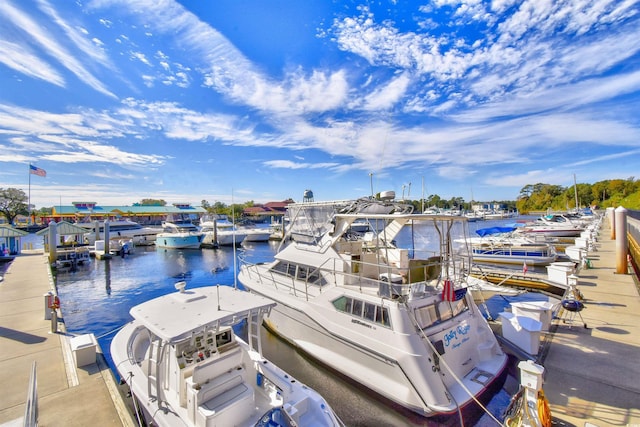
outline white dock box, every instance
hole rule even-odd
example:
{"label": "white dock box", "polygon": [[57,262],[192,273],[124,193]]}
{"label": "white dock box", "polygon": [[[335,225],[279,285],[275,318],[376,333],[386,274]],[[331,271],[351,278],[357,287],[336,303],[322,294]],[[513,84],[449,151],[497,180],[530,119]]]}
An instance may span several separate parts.
{"label": "white dock box", "polygon": [[528,302],[514,302],[510,304],[514,315],[531,318],[540,322],[542,326],[542,331],[548,331],[551,325],[553,304],[547,301],[532,301]]}
{"label": "white dock box", "polygon": [[547,276],[549,281],[563,285],[568,286],[568,276],[575,272],[575,268],[573,262],[554,262],[547,266]]}
{"label": "white dock box", "polygon": [[94,334],[84,334],[71,338],[70,341],[71,348],[76,362],[76,367],[79,367],[91,364],[96,363],[96,353],[97,343]]}
{"label": "white dock box", "polygon": [[529,317],[517,316],[512,313],[506,312],[502,312],[498,315],[501,319],[502,329],[502,337],[509,341],[530,355],[537,355],[540,344],[540,335],[542,323]]}

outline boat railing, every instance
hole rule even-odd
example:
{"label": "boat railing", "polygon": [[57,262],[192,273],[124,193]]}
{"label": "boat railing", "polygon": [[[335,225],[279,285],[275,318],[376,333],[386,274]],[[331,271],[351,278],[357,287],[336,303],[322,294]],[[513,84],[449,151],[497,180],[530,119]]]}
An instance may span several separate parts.
{"label": "boat railing", "polygon": [[245,260],[241,260],[248,275],[259,283],[285,289],[294,296],[308,299],[322,293],[323,288],[329,285],[340,287],[344,286],[353,289],[357,289],[360,293],[393,299],[401,297],[410,300],[436,292],[436,288],[449,275],[454,278],[456,270],[465,271],[469,266],[463,257],[454,257],[444,261],[441,256],[432,256],[425,259],[417,260],[411,260],[406,268],[402,268],[392,265],[357,260],[347,261],[334,258],[326,260],[324,264],[313,270],[306,271],[303,278],[298,271],[284,272],[261,268],[262,264],[251,264]]}

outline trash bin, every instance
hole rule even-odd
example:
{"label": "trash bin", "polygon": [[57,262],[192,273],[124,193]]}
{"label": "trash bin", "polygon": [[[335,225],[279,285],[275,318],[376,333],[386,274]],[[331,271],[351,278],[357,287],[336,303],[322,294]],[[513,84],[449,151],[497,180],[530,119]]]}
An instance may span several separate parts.
{"label": "trash bin", "polygon": [[76,367],[80,367],[91,364],[96,363],[96,351],[97,343],[94,334],[85,334],[74,337],[70,339],[71,348],[76,362]]}
{"label": "trash bin", "polygon": [[540,335],[542,323],[534,319],[528,317],[520,316],[507,312],[501,312],[499,316],[501,320],[502,328],[502,337],[515,345],[530,355],[537,355],[540,343]]}
{"label": "trash bin", "polygon": [[529,302],[515,302],[511,303],[512,313],[517,316],[521,316],[531,318],[542,323],[542,331],[548,331],[551,325],[553,304],[547,301],[531,301]]}

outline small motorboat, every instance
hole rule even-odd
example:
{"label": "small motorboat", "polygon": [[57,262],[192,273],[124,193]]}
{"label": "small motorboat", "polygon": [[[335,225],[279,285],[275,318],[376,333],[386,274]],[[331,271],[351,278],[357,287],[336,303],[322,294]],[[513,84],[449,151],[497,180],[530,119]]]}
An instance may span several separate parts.
{"label": "small motorboat", "polygon": [[[145,425],[149,423],[159,426],[338,426],[342,424],[323,397],[264,358],[261,353],[260,330],[263,317],[276,304],[268,299],[226,286],[210,286],[185,290],[185,282],[177,282],[176,287],[179,291],[150,300],[132,308],[130,312],[134,319],[116,334],[111,345],[111,354],[118,373],[131,390],[136,413],[143,413]],[[235,332],[242,326],[246,326],[248,339],[244,341]]]}

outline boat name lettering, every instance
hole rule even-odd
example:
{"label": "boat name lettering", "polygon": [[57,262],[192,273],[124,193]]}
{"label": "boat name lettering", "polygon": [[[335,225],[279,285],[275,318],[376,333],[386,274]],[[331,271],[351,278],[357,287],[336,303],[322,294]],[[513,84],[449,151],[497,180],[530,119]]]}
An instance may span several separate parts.
{"label": "boat name lettering", "polygon": [[369,327],[367,328],[372,328],[372,326],[366,323],[356,319],[352,319],[351,322],[359,325]]}
{"label": "boat name lettering", "polygon": [[452,348],[454,348],[454,349],[460,346],[461,346],[461,344],[470,340],[470,338],[469,337],[465,337],[462,341],[453,345]]}
{"label": "boat name lettering", "polygon": [[[470,325],[460,325],[456,328],[451,330],[444,335],[445,346],[449,346],[453,340],[459,340],[458,336],[466,335],[470,329]],[[465,339],[461,342],[464,342],[468,339]]]}

